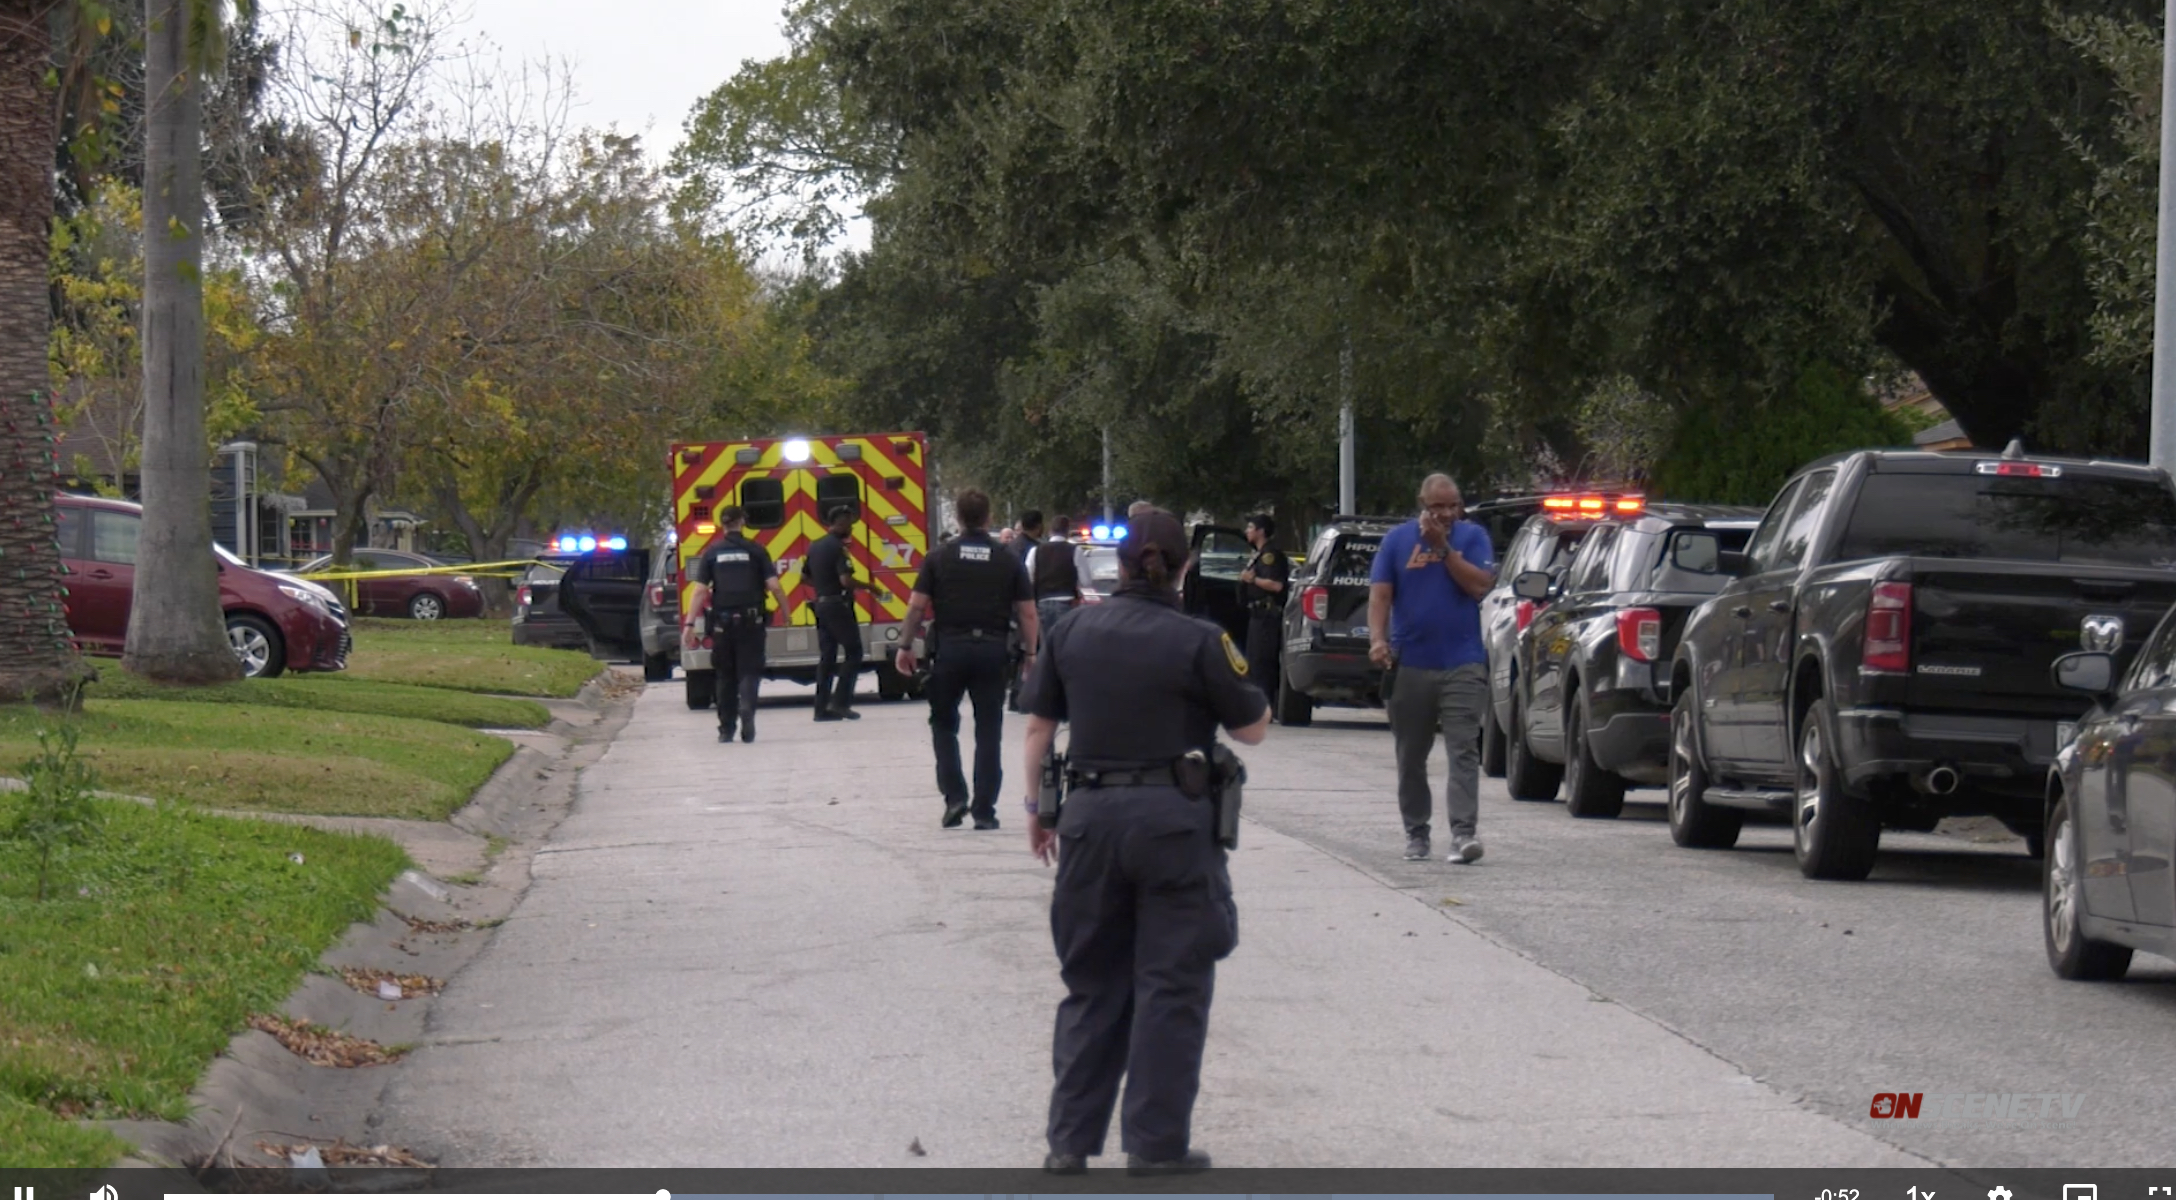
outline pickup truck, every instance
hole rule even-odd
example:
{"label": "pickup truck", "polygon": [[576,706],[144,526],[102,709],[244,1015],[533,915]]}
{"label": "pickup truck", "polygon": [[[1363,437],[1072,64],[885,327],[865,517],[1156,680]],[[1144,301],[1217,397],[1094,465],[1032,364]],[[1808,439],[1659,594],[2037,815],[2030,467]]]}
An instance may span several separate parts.
{"label": "pickup truck", "polygon": [[1926,831],[1947,815],[1993,815],[2042,855],[2047,770],[2088,705],[2050,678],[2054,658],[2080,650],[2111,653],[2119,671],[2176,598],[2176,489],[2165,472],[2139,464],[2026,456],[2015,441],[2004,453],[1862,450],[1814,462],[1790,479],[1740,555],[1679,541],[1672,551],[1688,564],[1712,563],[1731,580],[1690,617],[1672,663],[1668,817],[1677,845],[1720,848],[1734,845],[1748,809],[1789,814],[1799,869],[1810,879],[1863,879],[1872,871],[1882,829]]}

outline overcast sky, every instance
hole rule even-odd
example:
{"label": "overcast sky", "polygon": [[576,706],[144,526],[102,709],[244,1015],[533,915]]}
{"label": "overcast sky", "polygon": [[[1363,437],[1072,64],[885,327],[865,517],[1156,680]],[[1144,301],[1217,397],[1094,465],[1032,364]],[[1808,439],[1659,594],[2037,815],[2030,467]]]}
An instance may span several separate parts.
{"label": "overcast sky", "polygon": [[464,32],[483,34],[513,57],[532,59],[548,56],[573,60],[577,125],[615,125],[623,132],[642,133],[652,156],[662,161],[679,139],[681,126],[696,101],[727,80],[744,60],[775,58],[788,50],[781,23],[784,0],[686,0],[670,5],[605,4],[595,0],[467,0],[473,15]]}

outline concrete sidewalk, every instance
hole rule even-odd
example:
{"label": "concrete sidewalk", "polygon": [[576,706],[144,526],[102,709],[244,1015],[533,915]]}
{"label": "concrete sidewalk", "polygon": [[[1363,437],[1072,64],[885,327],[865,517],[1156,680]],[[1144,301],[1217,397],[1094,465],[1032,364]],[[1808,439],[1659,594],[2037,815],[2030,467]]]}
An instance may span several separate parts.
{"label": "concrete sidewalk", "polygon": [[[1028,857],[1012,720],[1003,831],[941,830],[922,705],[870,703],[857,724],[814,724],[799,688],[777,687],[753,745],[717,745],[712,713],[687,711],[678,682],[652,686],[610,752],[585,774],[575,810],[536,857],[532,887],[486,951],[447,988],[427,1043],[399,1068],[379,1135],[450,1166],[1016,1166],[1041,1160],[1051,1018],[1060,993],[1046,922],[1051,872]],[[1309,846],[1251,824],[1233,864],[1242,944],[1220,973],[1195,1141],[1227,1166],[1911,1166],[1923,1162],[1785,1099],[1677,1035],[1470,931],[1435,897],[1402,892]],[[1281,763],[1274,730],[1270,745],[1247,754],[1254,778],[1300,777]],[[1115,1126],[1103,1166],[1121,1161]]]}

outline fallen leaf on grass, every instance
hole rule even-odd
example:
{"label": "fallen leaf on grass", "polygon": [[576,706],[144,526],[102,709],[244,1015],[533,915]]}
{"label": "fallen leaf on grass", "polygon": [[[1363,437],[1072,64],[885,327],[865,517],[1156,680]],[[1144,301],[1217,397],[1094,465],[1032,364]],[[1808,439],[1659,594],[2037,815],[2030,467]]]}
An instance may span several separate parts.
{"label": "fallen leaf on grass", "polygon": [[249,1025],[272,1036],[291,1052],[317,1066],[346,1068],[380,1065],[397,1061],[404,1056],[373,1041],[329,1030],[302,1019],[290,1022],[275,1015],[259,1013],[249,1017]]}
{"label": "fallen leaf on grass", "polygon": [[442,980],[423,975],[403,974],[385,970],[348,967],[339,969],[341,978],[355,990],[370,995],[379,995],[380,982],[390,982],[400,988],[402,1000],[440,993],[444,985]]}
{"label": "fallen leaf on grass", "polygon": [[1445,897],[1439,903],[1444,906],[1462,906],[1463,902],[1455,898],[1449,897]]}

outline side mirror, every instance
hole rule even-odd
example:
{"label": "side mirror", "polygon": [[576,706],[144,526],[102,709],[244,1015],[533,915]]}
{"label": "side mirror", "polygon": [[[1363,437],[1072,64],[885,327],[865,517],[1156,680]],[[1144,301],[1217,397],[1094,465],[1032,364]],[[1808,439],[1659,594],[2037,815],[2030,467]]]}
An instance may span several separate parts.
{"label": "side mirror", "polygon": [[2100,652],[2077,652],[2060,656],[2054,660],[2051,670],[2053,680],[2058,687],[2097,696],[2105,696],[2110,692],[2114,679],[2114,663],[2111,655]]}
{"label": "side mirror", "polygon": [[1718,573],[1734,577],[1743,577],[1749,570],[1751,561],[1747,553],[1735,551],[1721,551],[1718,555]]}
{"label": "side mirror", "polygon": [[1521,573],[1514,578],[1512,589],[1514,595],[1521,599],[1544,602],[1550,599],[1552,588],[1551,577],[1546,571],[1532,570]]}
{"label": "side mirror", "polygon": [[1701,531],[1689,531],[1678,534],[1672,542],[1671,563],[1675,568],[1699,574],[1720,574],[1721,542],[1714,534]]}

